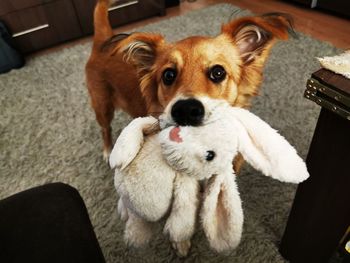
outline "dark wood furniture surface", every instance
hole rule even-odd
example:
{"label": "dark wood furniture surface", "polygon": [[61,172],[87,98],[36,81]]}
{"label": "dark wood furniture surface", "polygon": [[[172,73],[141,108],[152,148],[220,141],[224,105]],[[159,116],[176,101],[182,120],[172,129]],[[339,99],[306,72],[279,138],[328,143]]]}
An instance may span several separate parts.
{"label": "dark wood furniture surface", "polygon": [[[298,186],[294,201],[280,247],[281,254],[292,263],[297,262],[317,263],[328,262],[330,257],[336,250],[342,237],[350,224],[350,208],[349,204],[350,194],[350,115],[347,117],[320,101],[322,107],[306,161],[310,178]],[[346,99],[350,99],[350,79],[323,69],[311,75],[315,79],[331,90],[341,93]],[[347,106],[347,101],[340,102],[334,98],[332,102],[334,107],[342,106],[346,110],[350,110]],[[324,97],[324,91],[318,94]]]}
{"label": "dark wood furniture surface", "polygon": [[307,87],[304,94],[305,97],[330,110],[349,120],[350,120],[350,84],[349,86],[350,80],[337,74],[325,69],[322,69],[312,74],[312,76],[307,82]]}
{"label": "dark wood furniture surface", "polygon": [[[0,20],[3,20],[13,35],[15,47],[24,53],[28,53],[72,39],[93,33],[93,11],[96,0],[0,0]],[[119,0],[109,8],[109,17],[113,27],[155,15],[161,15],[165,14],[165,4],[164,0]]]}
{"label": "dark wood furniture surface", "polygon": [[350,17],[350,1],[346,0],[287,0],[303,4],[309,7],[318,9],[332,12],[333,13],[339,14],[343,16]]}
{"label": "dark wood furniture surface", "polygon": [[[112,25],[115,26],[124,24],[152,16],[157,15],[165,15],[165,4],[164,0],[121,0],[114,5],[110,7],[109,18]],[[93,24],[92,15],[95,4],[95,1],[79,0],[73,0],[75,6],[77,10],[85,10],[82,12],[77,12],[82,29],[84,34],[89,34],[93,33]]]}
{"label": "dark wood furniture surface", "polygon": [[314,5],[312,5],[313,0],[292,0],[292,1],[303,4],[309,7],[314,7]]}
{"label": "dark wood furniture surface", "polygon": [[317,2],[316,7],[321,9],[324,10],[331,11],[345,16],[350,17],[350,1],[346,0],[317,0]]}

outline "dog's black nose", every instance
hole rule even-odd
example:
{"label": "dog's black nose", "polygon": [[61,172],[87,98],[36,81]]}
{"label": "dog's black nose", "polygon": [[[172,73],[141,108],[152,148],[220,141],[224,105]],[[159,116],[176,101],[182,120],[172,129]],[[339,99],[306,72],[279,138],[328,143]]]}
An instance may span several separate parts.
{"label": "dog's black nose", "polygon": [[172,106],[171,115],[173,119],[178,125],[183,126],[197,126],[201,124],[203,120],[205,111],[204,108],[203,104],[198,100],[191,98],[192,99],[180,100],[178,101]]}

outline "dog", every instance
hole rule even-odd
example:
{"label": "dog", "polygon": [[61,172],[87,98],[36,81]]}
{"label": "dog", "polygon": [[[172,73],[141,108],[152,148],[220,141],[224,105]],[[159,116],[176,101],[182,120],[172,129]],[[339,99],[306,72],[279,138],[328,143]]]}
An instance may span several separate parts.
{"label": "dog", "polygon": [[[94,26],[95,30],[91,55],[86,65],[86,81],[91,100],[91,105],[95,112],[97,121],[101,127],[103,139],[103,159],[108,160],[112,147],[111,123],[116,109],[123,110],[132,117],[151,115],[157,117],[167,109],[173,122],[180,125],[200,126],[206,111],[206,105],[201,101],[201,97],[226,100],[232,106],[247,108],[250,104],[251,98],[258,94],[262,78],[263,67],[271,49],[278,39],[286,40],[292,29],[291,19],[287,14],[273,13],[263,15],[244,17],[231,21],[223,25],[220,33],[216,37],[198,36],[192,36],[174,43],[168,43],[160,34],[146,33],[118,34],[114,35],[108,19],[108,8],[110,4],[108,0],[98,0],[94,12]],[[238,157],[234,164],[237,172],[243,159]]]}

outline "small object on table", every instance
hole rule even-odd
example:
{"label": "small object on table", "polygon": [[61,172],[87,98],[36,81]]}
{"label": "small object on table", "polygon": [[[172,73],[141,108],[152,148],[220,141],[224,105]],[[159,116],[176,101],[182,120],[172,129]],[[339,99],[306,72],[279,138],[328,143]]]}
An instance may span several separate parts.
{"label": "small object on table", "polygon": [[319,58],[318,59],[322,67],[331,71],[335,73],[340,74],[349,79],[350,79],[350,50],[348,50],[341,54],[336,56]]}

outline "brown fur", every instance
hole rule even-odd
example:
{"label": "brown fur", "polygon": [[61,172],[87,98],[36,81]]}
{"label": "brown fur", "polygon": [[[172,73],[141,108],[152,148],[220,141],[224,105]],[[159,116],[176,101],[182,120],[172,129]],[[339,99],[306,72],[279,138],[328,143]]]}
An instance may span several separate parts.
{"label": "brown fur", "polygon": [[[112,30],[108,21],[108,0],[99,0],[96,6],[94,16],[95,31],[93,49],[86,67],[87,86],[91,97],[92,106],[95,111],[97,120],[101,127],[104,143],[104,153],[106,158],[112,147],[112,141],[110,124],[113,118],[115,109],[121,109],[134,117],[150,115],[159,115],[173,98],[178,95],[193,96],[203,95],[227,100],[232,105],[242,107],[249,107],[251,98],[258,94],[264,64],[271,48],[277,39],[287,39],[291,21],[283,14],[273,14],[240,18],[222,26],[222,32],[216,37],[193,36],[174,43],[167,43],[161,35],[146,33],[136,33],[129,35],[113,36]],[[218,64],[223,66],[228,74],[223,82],[216,84],[209,80],[208,75],[209,68]],[[178,73],[176,80],[171,86],[165,86],[161,80],[162,72],[169,67],[177,69]]]}

